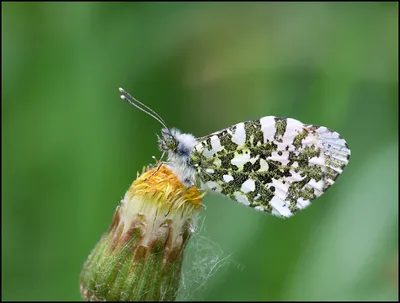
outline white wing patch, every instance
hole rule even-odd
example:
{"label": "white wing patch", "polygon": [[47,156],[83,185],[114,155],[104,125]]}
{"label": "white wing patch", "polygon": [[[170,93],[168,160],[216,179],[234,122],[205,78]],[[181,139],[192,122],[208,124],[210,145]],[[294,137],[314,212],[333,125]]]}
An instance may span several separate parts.
{"label": "white wing patch", "polygon": [[220,143],[220,141],[218,137],[218,136],[215,135],[211,137],[212,153],[212,154],[216,154],[215,153],[222,150],[223,148]]}
{"label": "white wing patch", "polygon": [[260,159],[260,167],[259,171],[261,172],[268,171],[269,166],[267,161],[263,159]]}
{"label": "white wing patch", "polygon": [[[272,205],[273,210],[273,214],[284,217],[288,217],[292,216],[292,214],[284,200],[281,199],[276,196],[274,196],[270,202],[271,207]],[[275,214],[274,212],[275,210]]]}
{"label": "white wing patch", "polygon": [[223,175],[223,178],[226,183],[227,183],[231,181],[235,179],[230,175]]}
{"label": "white wing patch", "polygon": [[262,141],[265,143],[272,138],[274,138],[275,132],[276,134],[275,124],[275,120],[273,116],[268,116],[260,119],[261,128],[261,132],[262,130],[264,140]]}
{"label": "white wing patch", "polygon": [[234,165],[239,168],[239,169],[243,167],[244,164],[250,161],[250,155],[248,154],[243,154],[235,157],[231,160],[231,164]]}
{"label": "white wing patch", "polygon": [[234,191],[234,196],[237,201],[247,206],[249,206],[250,205],[250,201],[249,203],[247,196],[242,193],[237,191],[235,193]]}
{"label": "white wing patch", "polygon": [[222,190],[220,183],[215,182],[211,181],[209,181],[204,184],[207,188],[217,192],[221,192]]}
{"label": "white wing patch", "polygon": [[241,191],[246,194],[247,193],[255,190],[255,184],[254,180],[249,179],[247,180],[243,183],[241,187]]}
{"label": "white wing patch", "polygon": [[[232,138],[232,142],[236,143],[239,146],[244,146],[245,144],[246,135],[244,127],[244,123],[240,123],[236,125],[236,128],[234,132],[232,134],[231,132]],[[228,132],[229,134],[229,129]]]}

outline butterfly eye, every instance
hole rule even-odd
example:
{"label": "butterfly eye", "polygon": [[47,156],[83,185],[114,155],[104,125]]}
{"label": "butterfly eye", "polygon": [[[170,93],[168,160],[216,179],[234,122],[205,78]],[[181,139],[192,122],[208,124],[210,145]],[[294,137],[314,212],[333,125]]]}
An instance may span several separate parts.
{"label": "butterfly eye", "polygon": [[176,139],[174,137],[170,136],[168,138],[167,136],[165,143],[168,148],[168,149],[175,150],[177,149],[177,144],[178,146]]}

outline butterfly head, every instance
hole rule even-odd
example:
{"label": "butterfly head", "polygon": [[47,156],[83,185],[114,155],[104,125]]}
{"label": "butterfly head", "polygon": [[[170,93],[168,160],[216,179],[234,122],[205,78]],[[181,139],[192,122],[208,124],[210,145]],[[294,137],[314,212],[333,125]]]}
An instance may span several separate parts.
{"label": "butterfly head", "polygon": [[175,153],[178,147],[178,141],[174,133],[167,128],[162,128],[161,132],[161,136],[162,137],[158,136],[158,141],[159,147],[161,151],[166,152],[170,151]]}
{"label": "butterfly head", "polygon": [[197,142],[193,135],[189,134],[185,134],[176,129],[171,129],[163,128],[161,132],[161,137],[158,137],[159,148],[163,152],[167,152],[170,154],[174,154],[179,157],[189,158],[194,146]]}

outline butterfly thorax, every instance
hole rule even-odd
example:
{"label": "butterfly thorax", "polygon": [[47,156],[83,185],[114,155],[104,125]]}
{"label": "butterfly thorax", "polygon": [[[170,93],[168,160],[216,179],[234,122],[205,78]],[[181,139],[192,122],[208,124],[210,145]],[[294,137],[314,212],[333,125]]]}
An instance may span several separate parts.
{"label": "butterfly thorax", "polygon": [[171,129],[163,128],[161,132],[161,137],[158,138],[159,147],[162,152],[166,152],[168,157],[167,165],[177,176],[180,181],[187,186],[191,186],[195,184],[196,180],[196,175],[197,171],[189,162],[190,156],[194,147],[197,143],[197,141],[193,135],[189,134],[185,134],[176,129]]}

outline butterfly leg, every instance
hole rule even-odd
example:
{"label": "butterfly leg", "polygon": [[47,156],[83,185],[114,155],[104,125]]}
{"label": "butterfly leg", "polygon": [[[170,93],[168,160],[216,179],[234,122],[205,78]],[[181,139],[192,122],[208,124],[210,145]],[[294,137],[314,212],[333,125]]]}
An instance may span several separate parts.
{"label": "butterfly leg", "polygon": [[159,160],[157,160],[153,155],[153,160],[154,158],[156,162],[156,166],[158,163],[158,166],[156,170],[148,177],[144,180],[146,181],[151,178],[154,174],[158,172],[164,162],[161,161],[161,160],[164,156],[165,152],[164,151],[161,157],[159,162]]}

